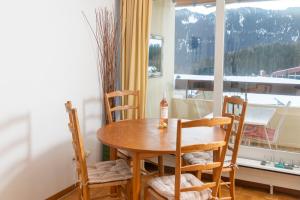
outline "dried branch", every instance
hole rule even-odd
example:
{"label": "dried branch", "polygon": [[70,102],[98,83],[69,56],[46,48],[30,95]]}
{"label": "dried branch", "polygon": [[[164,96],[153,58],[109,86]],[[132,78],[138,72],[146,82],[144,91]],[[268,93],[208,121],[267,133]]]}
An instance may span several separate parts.
{"label": "dried branch", "polygon": [[[119,42],[118,33],[118,22],[113,11],[114,9],[110,10],[106,8],[100,8],[95,10],[95,18],[96,26],[94,30],[91,25],[91,24],[83,11],[82,13],[84,18],[92,32],[97,44],[97,50],[98,58],[97,65],[99,81],[99,85],[101,85],[103,94],[110,92],[115,91],[116,87],[116,74],[118,46]],[[113,107],[116,104],[113,100],[110,102]]]}

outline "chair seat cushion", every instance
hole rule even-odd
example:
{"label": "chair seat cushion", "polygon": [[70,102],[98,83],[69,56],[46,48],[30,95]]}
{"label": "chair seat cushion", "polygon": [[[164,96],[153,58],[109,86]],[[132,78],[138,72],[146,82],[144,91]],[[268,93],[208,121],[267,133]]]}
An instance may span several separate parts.
{"label": "chair seat cushion", "polygon": [[183,155],[183,158],[187,163],[192,164],[206,164],[210,162],[212,162],[213,158],[213,155],[209,152],[195,152],[191,153],[187,153]]}
{"label": "chair seat cushion", "polygon": [[126,180],[131,178],[132,176],[132,172],[131,174],[130,168],[124,160],[120,159],[117,160],[100,162],[90,166],[88,166],[88,171],[89,183],[102,183],[116,181]]}
{"label": "chair seat cushion", "polygon": [[[158,177],[151,179],[148,183],[149,186],[158,193],[169,200],[173,200],[175,197],[175,176],[173,175],[171,176],[166,176]],[[195,191],[189,192],[181,192],[180,197],[181,200],[205,200],[210,199],[212,195],[211,193],[212,193],[211,189],[206,189],[204,190],[199,192]],[[181,188],[195,186],[199,186],[203,185],[203,182],[201,181],[193,175],[191,174],[182,174],[181,177]]]}
{"label": "chair seat cushion", "polygon": [[[183,158],[187,163],[192,164],[206,164],[212,162],[213,162],[213,156],[211,152],[194,152],[192,153],[188,153],[183,155]],[[228,167],[232,164],[231,163],[230,159],[226,159],[230,157],[228,156],[226,156],[223,167]]]}

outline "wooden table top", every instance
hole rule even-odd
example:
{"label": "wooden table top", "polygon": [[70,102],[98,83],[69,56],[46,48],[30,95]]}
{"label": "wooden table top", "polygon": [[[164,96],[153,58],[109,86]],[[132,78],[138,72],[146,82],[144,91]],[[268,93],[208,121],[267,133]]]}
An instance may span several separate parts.
{"label": "wooden table top", "polygon": [[[132,120],[116,122],[103,127],[98,130],[97,135],[99,140],[103,143],[112,147],[134,151],[152,153],[174,153],[176,149],[177,120],[178,119],[169,119],[167,128],[163,129],[158,129],[159,119],[141,119],[139,120]],[[191,128],[183,129],[182,136],[182,145],[202,144],[215,142],[224,140],[225,132],[221,129],[216,127],[212,128],[208,127],[198,127],[196,128]]]}

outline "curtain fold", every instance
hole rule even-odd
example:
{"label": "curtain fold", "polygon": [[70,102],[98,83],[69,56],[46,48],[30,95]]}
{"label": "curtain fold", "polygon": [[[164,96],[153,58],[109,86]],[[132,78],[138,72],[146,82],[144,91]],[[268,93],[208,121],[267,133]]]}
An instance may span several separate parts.
{"label": "curtain fold", "polygon": [[[121,55],[121,76],[122,80],[121,85],[122,90],[140,90],[139,106],[140,104],[140,116],[143,118],[145,115],[146,102],[147,80],[148,58],[148,45],[149,41],[152,7],[152,0],[121,0],[121,36],[122,40]],[[131,102],[128,103],[132,104]]]}

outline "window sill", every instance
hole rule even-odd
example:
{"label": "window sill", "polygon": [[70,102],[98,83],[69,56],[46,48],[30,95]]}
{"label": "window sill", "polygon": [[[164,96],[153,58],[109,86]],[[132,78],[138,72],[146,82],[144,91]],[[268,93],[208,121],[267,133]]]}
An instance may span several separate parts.
{"label": "window sill", "polygon": [[263,170],[274,172],[282,173],[287,174],[300,176],[300,168],[294,168],[293,170],[289,169],[279,168],[269,165],[261,165],[261,161],[254,160],[242,158],[238,158],[237,162],[238,164],[238,166],[243,167],[258,169]]}

